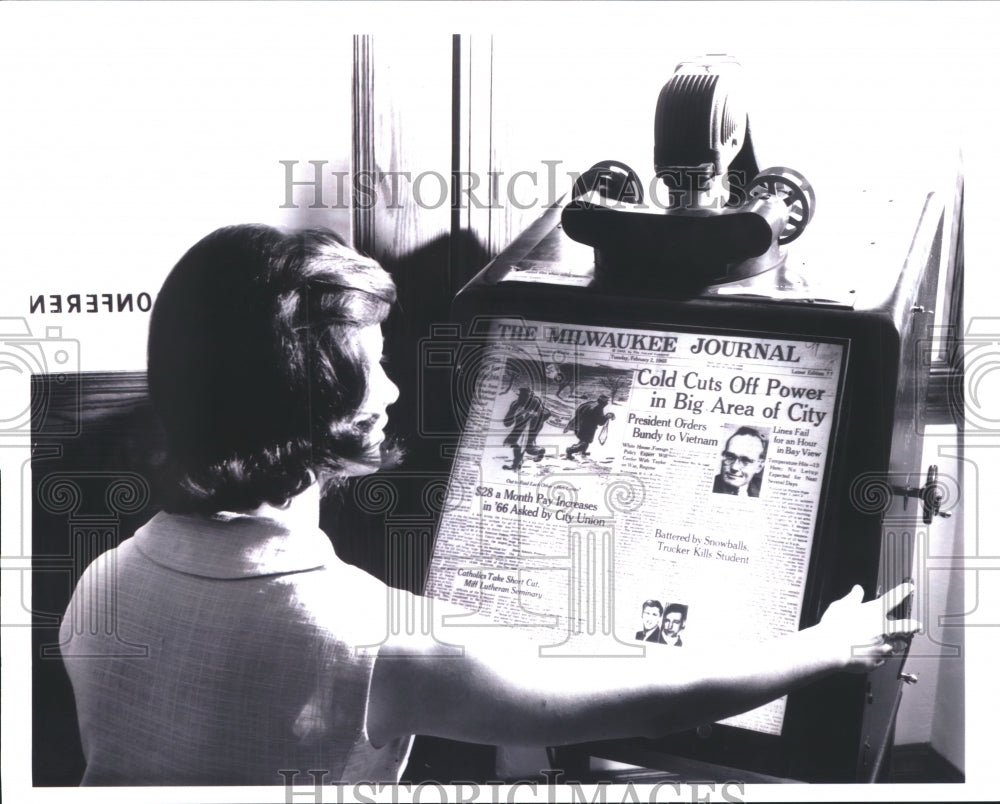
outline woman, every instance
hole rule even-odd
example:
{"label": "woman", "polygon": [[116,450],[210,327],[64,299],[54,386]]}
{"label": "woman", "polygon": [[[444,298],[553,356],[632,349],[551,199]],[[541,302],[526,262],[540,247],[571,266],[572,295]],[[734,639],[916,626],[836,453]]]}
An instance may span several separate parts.
{"label": "woman", "polygon": [[[911,592],[901,587],[879,600],[861,604],[861,588],[831,606],[818,626],[759,645],[751,644],[713,656],[702,651],[640,659],[580,658],[570,673],[564,662],[547,660],[513,628],[437,628],[417,635],[388,634],[389,608],[400,594],[338,559],[318,523],[321,495],[329,486],[394,461],[382,432],[398,392],[381,367],[382,323],[396,297],[389,274],[323,230],[286,233],[260,225],[220,229],[194,246],[173,269],[156,301],[149,336],[149,387],[168,439],[167,506],[131,538],[93,562],[80,580],[62,625],[63,654],[74,688],[87,767],[83,784],[283,784],[290,772],[322,772],[326,783],[396,780],[415,732],[483,743],[559,744],[634,735],[659,735],[747,710],[834,671],[871,669],[891,651],[882,634],[913,632],[916,622],[885,622],[884,613]],[[435,602],[434,615],[448,614],[448,607]]]}

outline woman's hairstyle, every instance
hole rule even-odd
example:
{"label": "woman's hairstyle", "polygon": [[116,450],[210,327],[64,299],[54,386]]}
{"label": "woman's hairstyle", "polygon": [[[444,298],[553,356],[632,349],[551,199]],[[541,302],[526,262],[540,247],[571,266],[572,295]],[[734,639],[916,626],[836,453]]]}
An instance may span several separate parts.
{"label": "woman's hairstyle", "polygon": [[376,262],[352,251],[331,231],[316,229],[288,232],[261,225],[242,225],[219,229],[193,246],[171,271],[157,297],[151,318],[148,347],[148,382],[152,403],[164,426],[168,449],[164,486],[165,506],[172,511],[248,510],[266,502],[280,506],[319,477],[323,481],[373,467],[366,431],[353,420],[367,394],[367,370],[355,336],[358,329],[383,322],[396,298],[393,280]]}

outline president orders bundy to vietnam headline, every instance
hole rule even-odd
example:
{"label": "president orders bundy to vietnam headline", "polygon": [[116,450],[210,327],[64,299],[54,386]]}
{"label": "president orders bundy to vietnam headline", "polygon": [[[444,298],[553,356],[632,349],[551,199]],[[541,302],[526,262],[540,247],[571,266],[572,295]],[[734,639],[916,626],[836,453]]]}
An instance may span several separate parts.
{"label": "president orders bundy to vietnam headline", "polygon": [[[683,442],[708,446],[718,446],[718,439],[704,437],[686,432],[684,430],[692,430],[703,431],[707,429],[707,425],[678,417],[671,419],[661,419],[655,416],[641,416],[630,412],[627,420],[627,424],[640,425],[632,427],[632,438],[650,440],[657,442],[665,438],[669,441],[679,439]],[[672,428],[676,428],[680,431],[677,436],[664,432],[659,428]]]}

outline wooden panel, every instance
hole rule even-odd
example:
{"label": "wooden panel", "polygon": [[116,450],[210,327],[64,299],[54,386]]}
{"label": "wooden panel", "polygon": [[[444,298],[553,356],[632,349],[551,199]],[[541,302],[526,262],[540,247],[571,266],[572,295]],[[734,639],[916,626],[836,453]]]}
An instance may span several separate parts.
{"label": "wooden panel", "polygon": [[402,298],[414,307],[437,309],[448,296],[447,239],[451,230],[450,182],[452,162],[452,37],[440,35],[419,37],[358,37],[355,46],[355,101],[356,123],[355,144],[354,243],[393,272]]}
{"label": "wooden panel", "polygon": [[452,296],[498,252],[492,245],[492,232],[503,211],[497,182],[491,177],[495,169],[493,147],[493,36],[464,36],[457,39],[455,53],[455,107],[456,123],[453,128],[455,140],[455,171],[452,265]]}

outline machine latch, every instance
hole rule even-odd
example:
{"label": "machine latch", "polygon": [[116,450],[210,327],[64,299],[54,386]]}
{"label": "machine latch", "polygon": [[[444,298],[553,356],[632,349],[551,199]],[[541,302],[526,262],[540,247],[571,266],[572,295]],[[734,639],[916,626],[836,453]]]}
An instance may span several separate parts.
{"label": "machine latch", "polygon": [[945,498],[945,494],[941,486],[937,481],[938,475],[938,468],[936,464],[928,467],[926,482],[921,488],[915,488],[910,486],[893,488],[894,493],[904,497],[904,510],[906,506],[906,499],[913,497],[920,498],[923,504],[923,524],[931,524],[935,516],[946,518],[950,517],[951,513],[947,511],[941,511],[941,505]]}

